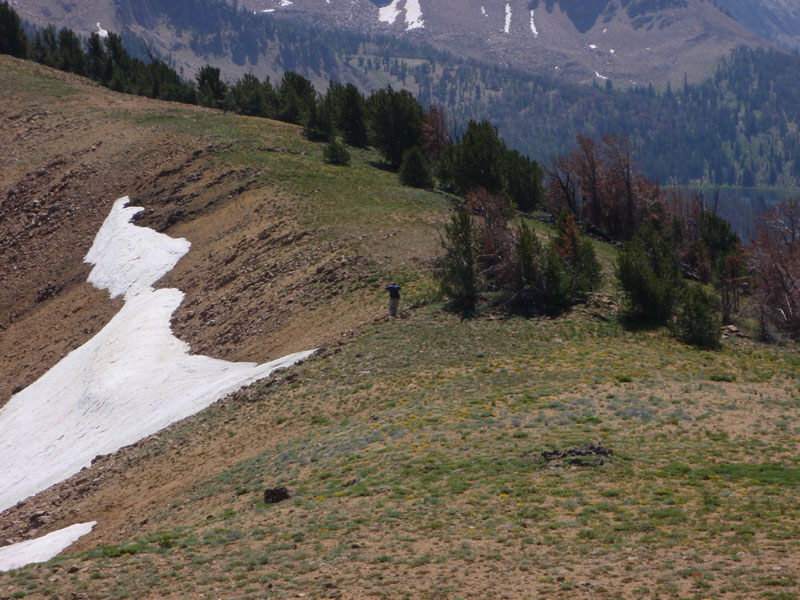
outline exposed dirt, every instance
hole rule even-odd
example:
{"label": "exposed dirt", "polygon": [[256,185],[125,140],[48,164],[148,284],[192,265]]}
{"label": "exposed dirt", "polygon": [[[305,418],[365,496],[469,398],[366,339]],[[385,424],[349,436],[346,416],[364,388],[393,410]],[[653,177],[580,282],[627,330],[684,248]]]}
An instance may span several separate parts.
{"label": "exposed dirt", "polygon": [[[292,212],[293,198],[272,188],[250,168],[229,168],[214,160],[220,149],[209,136],[172,133],[135,123],[136,114],[176,105],[113,93],[75,77],[0,55],[0,143],[5,157],[0,166],[0,337],[0,405],[44,373],[69,352],[89,340],[122,306],[85,282],[90,268],[81,262],[115,199],[130,194],[133,205],[146,207],[136,222],[190,241],[193,249],[158,285],[182,289],[187,297],[172,321],[176,335],[190,344],[192,351],[224,359],[260,362],[292,352],[332,344],[383,313],[367,293],[356,291],[344,302],[338,290],[357,288],[372,264],[351,252],[345,243],[323,242],[298,226]],[[168,502],[171,493],[239,459],[219,437],[176,451],[152,450],[158,435],[97,461],[91,468],[0,515],[0,545],[35,537],[82,519],[102,521],[92,542],[117,538],[154,506]],[[43,95],[2,81],[4,73],[22,71],[66,82],[73,92],[67,95]],[[205,109],[180,106],[190,113]]]}

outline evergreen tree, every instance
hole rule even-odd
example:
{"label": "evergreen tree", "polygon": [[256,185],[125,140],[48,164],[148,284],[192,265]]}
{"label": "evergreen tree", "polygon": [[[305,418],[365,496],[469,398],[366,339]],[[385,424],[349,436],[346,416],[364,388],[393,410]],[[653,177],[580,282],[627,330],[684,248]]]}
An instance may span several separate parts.
{"label": "evergreen tree", "polygon": [[422,131],[423,111],[420,105],[410,92],[403,90],[396,93],[390,85],[385,88],[374,92],[367,101],[370,128],[374,145],[380,151],[384,158],[392,167],[397,168],[401,163],[403,154],[407,149],[422,144]]}
{"label": "evergreen tree", "polygon": [[356,87],[352,84],[347,84],[342,92],[339,124],[343,137],[348,144],[358,147],[365,147],[367,143],[367,133],[365,120],[364,99]]}
{"label": "evergreen tree", "polygon": [[450,298],[452,307],[461,311],[466,317],[474,314],[478,297],[478,276],[476,266],[478,247],[475,228],[470,214],[464,210],[460,210],[452,216],[450,223],[445,225],[444,235],[441,240],[445,253],[437,273],[442,292]]}
{"label": "evergreen tree", "polygon": [[92,33],[87,44],[87,73],[90,78],[105,84],[104,77],[106,66],[107,58],[102,40],[97,33]]}
{"label": "evergreen tree", "polygon": [[503,179],[502,175],[503,163],[506,152],[505,146],[498,136],[496,128],[487,121],[478,122],[470,120],[461,141],[457,146],[454,168],[455,187],[460,192],[465,194],[473,189],[482,188],[491,193],[500,192],[503,188]]}
{"label": "evergreen tree", "polygon": [[308,115],[304,124],[303,134],[312,141],[330,141],[334,139],[336,134],[336,130],[330,104],[323,99],[320,102],[311,104],[308,110]]}
{"label": "evergreen tree", "polygon": [[334,138],[326,146],[323,152],[323,156],[326,162],[330,164],[344,166],[348,165],[351,157],[349,153],[343,144]]}
{"label": "evergreen tree", "polygon": [[716,349],[720,347],[721,323],[717,313],[718,299],[711,293],[707,291],[699,284],[691,284],[684,295],[676,320],[675,329],[677,337],[688,344],[707,349]]}
{"label": "evergreen tree", "polygon": [[41,63],[54,68],[58,68],[60,61],[58,46],[57,34],[54,26],[50,25],[42,31],[40,41],[37,45],[37,52],[39,56],[36,60]]}
{"label": "evergreen tree", "polygon": [[543,179],[543,173],[538,164],[514,150],[506,153],[504,160],[504,173],[505,189],[510,199],[521,211],[533,211],[543,206],[544,192],[542,183]]}
{"label": "evergreen tree", "polygon": [[58,37],[59,55],[58,68],[63,71],[70,72],[80,75],[86,75],[86,57],[83,51],[81,42],[75,33],[71,29],[64,28],[59,31]]}
{"label": "evergreen tree", "polygon": [[198,100],[201,105],[213,108],[217,108],[221,107],[227,92],[227,86],[221,79],[220,69],[208,65],[201,68],[196,77],[198,94]]}
{"label": "evergreen tree", "polygon": [[404,152],[401,164],[398,172],[400,180],[403,185],[419,188],[431,189],[434,184],[433,176],[430,167],[420,147],[414,146]]}
{"label": "evergreen tree", "polygon": [[26,58],[28,51],[28,40],[22,28],[20,19],[17,13],[5,0],[0,3],[0,54],[8,54],[20,58]]}
{"label": "evergreen tree", "polygon": [[245,74],[242,78],[235,83],[230,89],[230,93],[232,108],[236,113],[252,116],[266,116],[268,115],[265,91],[264,87],[257,77],[251,74]]}
{"label": "evergreen tree", "polygon": [[317,101],[317,95],[310,81],[304,77],[294,72],[288,71],[284,73],[278,93],[279,113],[281,120],[293,123],[305,123]]}
{"label": "evergreen tree", "polygon": [[661,236],[651,224],[647,224],[628,242],[620,253],[616,270],[616,276],[625,293],[630,313],[645,320],[660,324],[666,324],[673,315],[683,286],[682,274],[671,244]]}

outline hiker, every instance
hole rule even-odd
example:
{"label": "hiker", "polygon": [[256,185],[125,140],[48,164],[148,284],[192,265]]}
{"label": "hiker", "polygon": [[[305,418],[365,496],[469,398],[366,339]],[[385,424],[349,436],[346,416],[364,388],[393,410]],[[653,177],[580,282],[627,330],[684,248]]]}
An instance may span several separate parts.
{"label": "hiker", "polygon": [[399,305],[401,285],[395,282],[391,282],[385,289],[389,292],[389,313],[391,317],[396,317]]}

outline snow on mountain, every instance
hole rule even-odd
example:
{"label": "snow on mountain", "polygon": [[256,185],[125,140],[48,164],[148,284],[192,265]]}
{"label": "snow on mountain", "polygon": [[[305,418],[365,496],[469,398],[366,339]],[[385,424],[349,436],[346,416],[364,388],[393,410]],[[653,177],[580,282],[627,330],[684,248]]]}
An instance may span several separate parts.
{"label": "snow on mountain", "polygon": [[424,22],[422,18],[422,10],[420,4],[420,0],[407,0],[406,5],[406,15],[405,20],[407,27],[407,31],[424,27]]}
{"label": "snow on mountain", "polygon": [[[424,27],[424,23],[420,0],[393,0],[390,4],[379,8],[378,19],[381,22],[386,23],[391,25],[395,23],[402,12],[406,12],[404,19],[407,31]],[[400,9],[401,2],[404,2],[404,8]]]}
{"label": "snow on mountain", "polygon": [[[328,4],[319,0],[294,0],[291,11],[275,12],[277,18],[306,19],[317,24],[323,18],[330,26],[408,36],[462,56],[508,65],[527,71],[552,73],[554,65],[560,65],[559,78],[590,83],[599,72],[621,84],[681,82],[685,74],[692,80],[700,79],[711,71],[718,60],[736,46],[769,47],[768,43],[749,32],[706,0],[494,0],[484,0],[477,5],[464,0],[350,0]],[[276,0],[242,0],[250,8],[273,7]],[[654,48],[652,53],[641,52],[645,46]],[[602,45],[597,41],[602,34]]]}
{"label": "snow on mountain", "polygon": [[133,443],[203,409],[228,394],[308,357],[313,351],[296,353],[265,364],[235,363],[190,354],[189,345],[173,336],[169,320],[184,298],[178,289],[153,289],[153,285],[189,251],[190,243],[129,222],[143,208],[127,207],[128,197],[117,199],[84,260],[94,266],[87,280],[99,289],[107,289],[112,297],[123,295],[125,304],[118,314],[90,340],[66,356],[33,384],[12,397],[0,411],[0,512],[89,466],[93,458]]}
{"label": "snow on mountain", "polygon": [[399,4],[403,0],[393,0],[389,5],[379,8],[379,21],[389,24],[394,24],[400,14]]}
{"label": "snow on mountain", "polygon": [[4,571],[19,568],[31,563],[44,562],[57,555],[80,538],[90,532],[97,523],[93,521],[88,523],[76,524],[38,538],[10,545],[0,548],[0,571]]}

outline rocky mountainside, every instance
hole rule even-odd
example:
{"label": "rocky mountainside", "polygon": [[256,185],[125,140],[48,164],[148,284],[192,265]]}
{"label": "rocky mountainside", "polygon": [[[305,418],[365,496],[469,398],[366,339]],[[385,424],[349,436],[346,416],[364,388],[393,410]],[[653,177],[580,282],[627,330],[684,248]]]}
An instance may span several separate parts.
{"label": "rocky mountainside", "polygon": [[[758,0],[775,5],[771,10],[731,9],[729,14],[743,16],[740,23],[707,0],[484,0],[475,2],[461,0],[225,0],[230,4],[261,16],[285,18],[351,32],[392,34],[485,62],[506,65],[527,72],[554,75],[566,80],[585,82],[611,80],[620,85],[679,82],[686,76],[695,81],[708,74],[717,61],[738,45],[767,48],[771,44],[740,24],[752,22],[754,30],[777,41],[784,39],[764,32],[766,22],[780,22],[786,11],[797,13],[775,0]],[[219,65],[234,77],[251,70],[261,77],[278,71],[266,61],[236,60],[227,65],[233,51],[220,41],[210,61],[208,46],[198,47],[185,37],[188,22],[201,21],[219,8],[215,1],[181,0],[169,11],[154,1],[102,0],[80,3],[69,0],[13,0],[12,4],[25,19],[43,26],[50,22],[86,33],[103,28],[116,31],[130,30],[191,73],[207,61]],[[339,65],[343,73],[332,73],[337,79],[354,81],[354,75]],[[276,46],[268,50],[276,56],[283,50]],[[752,13],[761,15],[761,21],[751,17]]]}
{"label": "rocky mountainside", "polygon": [[507,65],[529,72],[554,74],[573,81],[612,80],[624,85],[681,81],[686,73],[691,81],[708,73],[717,60],[736,46],[767,47],[767,43],[710,3],[702,0],[483,0],[479,3],[462,0],[303,0],[245,0],[245,5],[253,11],[325,21],[340,27],[371,31],[387,31],[431,44],[459,55]]}
{"label": "rocky mountainside", "polygon": [[800,49],[800,4],[793,0],[715,0],[716,5],[743,25],[755,33],[775,43],[782,48],[789,50]]}

